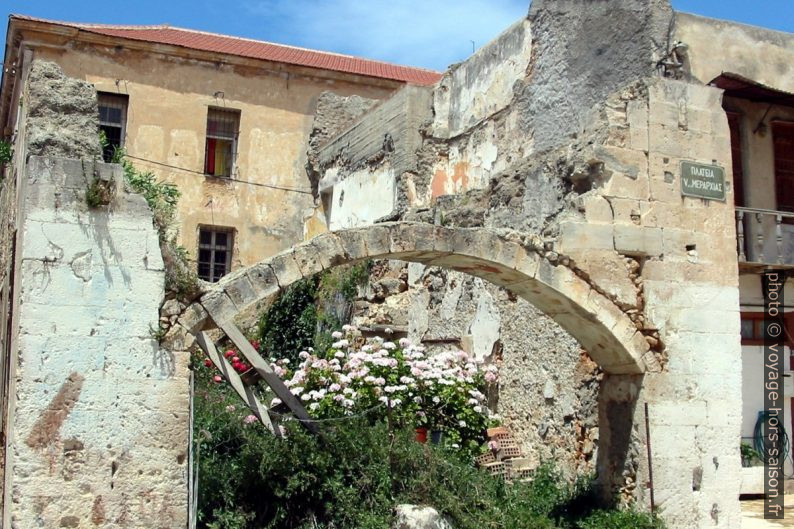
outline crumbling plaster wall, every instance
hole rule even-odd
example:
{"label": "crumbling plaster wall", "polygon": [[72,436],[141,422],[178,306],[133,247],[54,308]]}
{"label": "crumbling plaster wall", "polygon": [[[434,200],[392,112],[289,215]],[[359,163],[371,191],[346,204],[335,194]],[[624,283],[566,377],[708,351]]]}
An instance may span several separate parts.
{"label": "crumbling plaster wall", "polygon": [[415,343],[423,343],[430,352],[462,348],[478,358],[500,364],[499,388],[492,396],[492,403],[499,415],[521,443],[523,453],[535,466],[553,460],[568,478],[594,471],[598,434],[598,386],[602,376],[596,365],[569,334],[528,302],[499,287],[464,273],[400,261],[378,262],[374,268],[369,285],[355,304],[354,322],[359,328],[383,334],[388,328],[397,336],[405,336]]}
{"label": "crumbling plaster wall", "polygon": [[786,33],[753,26],[698,16],[685,13],[676,13],[676,21],[674,29],[674,39],[683,42],[689,47],[688,56],[688,72],[699,82],[707,84],[723,73],[732,73],[774,89],[790,92],[794,92],[794,36],[790,33]]}
{"label": "crumbling plaster wall", "polygon": [[[23,97],[27,134],[17,141],[19,147],[27,137],[30,155],[22,173],[25,184],[21,207],[21,259],[17,339],[12,360],[14,367],[6,473],[6,496],[3,525],[16,528],[51,527],[184,527],[187,515],[188,383],[187,358],[161,349],[151,335],[163,295],[164,274],[158,236],[144,197],[124,191],[121,167],[100,162],[95,90],[87,83],[64,77],[56,65],[37,61],[32,66]],[[87,188],[97,178],[111,189],[111,204],[89,210],[85,197]]]}
{"label": "crumbling plaster wall", "polygon": [[[719,90],[694,82],[662,78],[656,64],[668,51],[675,25],[674,14],[665,0],[628,0],[620,2],[534,1],[528,17],[466,63],[450,71],[434,89],[432,112],[421,131],[423,143],[398,181],[397,205],[403,219],[454,225],[516,229],[535,236],[547,259],[571,268],[623,311],[643,334],[655,357],[644,376],[605,374],[599,387],[597,467],[605,495],[649,506],[648,467],[642,405],[649,403],[657,507],[672,527],[738,527],[739,460],[736,447],[741,411],[738,285],[730,173],[730,139]],[[728,191],[726,203],[682,197],[679,162],[685,160],[725,167]],[[450,280],[444,290],[430,296],[423,285],[409,284],[408,297],[415,293],[419,301],[408,303],[417,320],[408,324],[411,331],[428,328],[457,288]],[[471,306],[446,322],[458,333],[469,331],[478,311],[473,303],[488,289],[474,281],[467,293]],[[594,370],[576,387],[575,377],[560,391],[569,402],[588,402],[595,391],[589,381],[598,376]],[[528,328],[514,343],[547,343],[556,328],[546,320],[546,324]],[[535,382],[542,374],[537,363],[514,361],[517,372],[505,375]],[[528,60],[526,73],[512,84],[512,98],[507,99],[499,72],[510,75],[522,60]],[[501,298],[489,292],[499,312],[500,338],[508,340],[500,326],[509,311]],[[542,425],[534,418],[555,412],[547,406],[529,420],[525,433]],[[370,125],[366,115],[336,140]],[[389,161],[389,152],[371,158],[371,169]],[[578,352],[572,344],[562,354],[576,364]],[[456,82],[478,86],[478,91],[453,88]],[[336,163],[336,178],[344,178],[345,163]],[[540,401],[516,392],[516,397],[540,405]],[[480,78],[459,72],[487,72]],[[576,453],[577,444],[566,444],[570,453]],[[355,150],[336,160],[356,157]],[[449,119],[456,108],[465,114]]]}

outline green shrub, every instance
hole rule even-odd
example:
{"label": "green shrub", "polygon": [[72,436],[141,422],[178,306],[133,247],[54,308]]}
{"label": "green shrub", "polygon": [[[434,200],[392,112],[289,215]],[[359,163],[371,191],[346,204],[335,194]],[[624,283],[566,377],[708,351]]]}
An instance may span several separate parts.
{"label": "green shrub", "polygon": [[285,358],[298,364],[298,353],[313,346],[317,327],[317,310],[315,304],[315,298],[318,282],[318,278],[308,278],[293,284],[280,295],[261,316],[258,327],[258,335],[262,350],[268,357]]}
{"label": "green shrub", "polygon": [[12,144],[9,142],[4,140],[0,140],[0,165],[4,165],[10,163],[13,157],[13,151]]}
{"label": "green shrub", "polygon": [[657,518],[645,513],[641,513],[631,510],[620,511],[616,510],[600,510],[596,511],[586,518],[576,523],[576,529],[661,529],[664,527],[661,521]]}
{"label": "green shrub", "polygon": [[211,529],[353,528],[360,529],[382,529],[391,526],[394,505],[404,503],[431,505],[449,518],[456,529],[658,529],[662,526],[647,515],[632,512],[590,511],[596,506],[587,499],[591,487],[588,479],[569,487],[552,466],[541,466],[531,482],[508,484],[477,469],[458,452],[416,442],[412,430],[391,429],[387,423],[365,417],[320,423],[321,436],[312,436],[294,422],[284,423],[290,435],[282,440],[271,435],[259,423],[245,421],[250,412],[226,383],[212,383],[213,370],[201,368],[203,356],[195,355],[196,386],[194,423],[199,477],[199,527]]}

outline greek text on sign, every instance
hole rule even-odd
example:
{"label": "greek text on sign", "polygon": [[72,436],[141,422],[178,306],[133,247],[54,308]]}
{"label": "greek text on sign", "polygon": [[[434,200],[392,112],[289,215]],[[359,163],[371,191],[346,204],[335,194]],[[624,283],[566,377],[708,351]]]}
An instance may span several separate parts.
{"label": "greek text on sign", "polygon": [[726,201],[724,168],[718,166],[701,164],[685,161],[681,161],[681,187],[682,195],[712,200]]}

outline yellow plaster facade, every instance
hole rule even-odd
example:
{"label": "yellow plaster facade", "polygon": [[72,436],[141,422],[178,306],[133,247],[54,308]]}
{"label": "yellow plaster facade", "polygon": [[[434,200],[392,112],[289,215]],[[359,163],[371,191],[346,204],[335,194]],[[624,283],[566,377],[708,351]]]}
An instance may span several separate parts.
{"label": "yellow plaster facade", "polygon": [[[178,242],[187,250],[191,259],[196,259],[199,227],[208,226],[232,229],[234,233],[232,269],[252,264],[326,230],[324,215],[312,196],[305,168],[307,145],[318,95],[325,91],[382,100],[404,84],[398,81],[297,66],[142,42],[131,42],[72,30],[70,36],[40,31],[44,24],[32,24],[31,29],[22,31],[23,38],[34,51],[34,58],[56,62],[68,76],[89,81],[100,91],[128,96],[124,147],[136,168],[153,171],[159,179],[175,184],[181,193],[178,208]],[[208,108],[225,108],[239,111],[239,133],[234,171],[231,179],[204,176],[205,142]]]}

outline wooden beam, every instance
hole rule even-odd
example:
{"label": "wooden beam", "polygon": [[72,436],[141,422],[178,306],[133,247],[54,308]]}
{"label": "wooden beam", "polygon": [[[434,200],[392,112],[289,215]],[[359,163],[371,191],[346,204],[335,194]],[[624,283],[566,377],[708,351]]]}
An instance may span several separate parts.
{"label": "wooden beam", "polygon": [[292,412],[307,429],[313,433],[317,433],[317,427],[300,401],[274,372],[268,363],[264,360],[236,326],[231,321],[221,322],[214,322],[221,328],[278,397]]}
{"label": "wooden beam", "polygon": [[237,393],[246,403],[253,413],[268,430],[278,437],[280,436],[280,431],[274,427],[270,418],[268,411],[259,401],[253,392],[253,388],[245,385],[238,374],[233,368],[226,358],[217,350],[214,344],[205,332],[202,331],[196,334],[197,342],[204,351]]}

